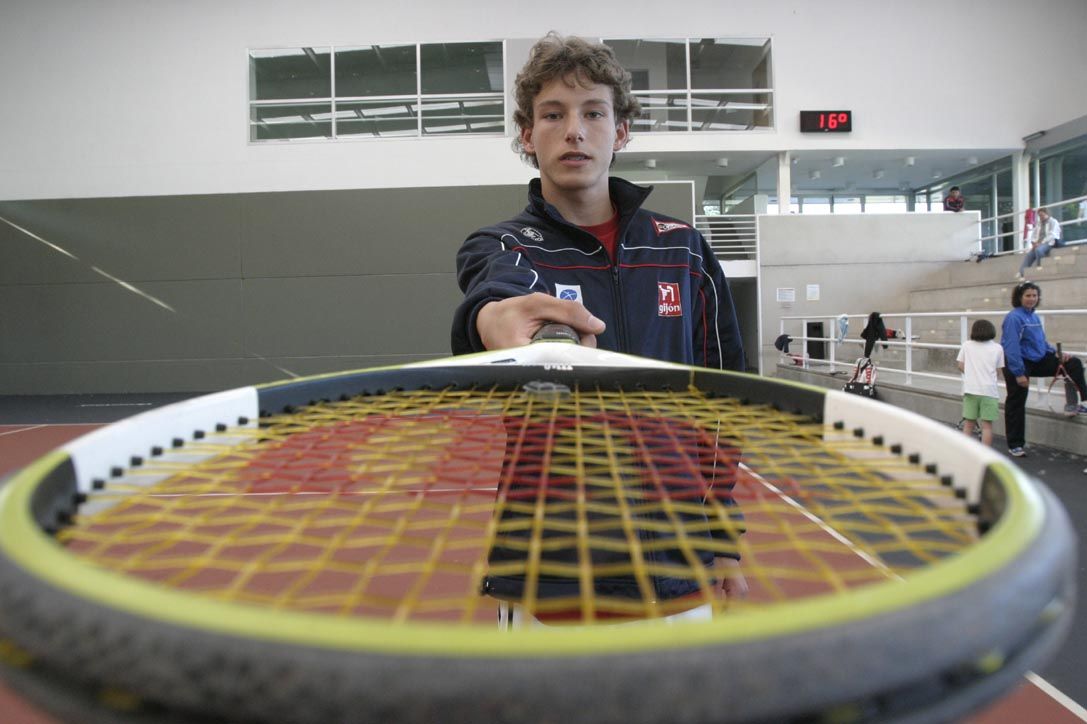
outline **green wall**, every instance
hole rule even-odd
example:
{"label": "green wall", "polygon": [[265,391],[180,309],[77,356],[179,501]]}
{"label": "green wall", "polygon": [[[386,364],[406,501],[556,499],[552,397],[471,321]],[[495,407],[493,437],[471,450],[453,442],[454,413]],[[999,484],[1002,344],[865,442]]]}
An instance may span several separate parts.
{"label": "green wall", "polygon": [[[420,360],[448,355],[451,313],[460,299],[453,259],[463,239],[475,229],[513,215],[526,204],[523,185],[490,186],[16,201],[0,202],[0,394],[208,391],[302,375]],[[650,208],[691,220],[691,184],[660,184],[650,199]]]}

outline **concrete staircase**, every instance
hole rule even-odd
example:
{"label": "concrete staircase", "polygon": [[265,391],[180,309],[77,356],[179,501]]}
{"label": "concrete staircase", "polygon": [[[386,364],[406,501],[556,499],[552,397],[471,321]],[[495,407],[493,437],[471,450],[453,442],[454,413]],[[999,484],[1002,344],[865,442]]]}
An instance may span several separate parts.
{"label": "concrete staircase", "polygon": [[[934,312],[954,310],[993,311],[997,313],[984,316],[996,326],[998,333],[1017,281],[1015,276],[1023,257],[1017,254],[983,260],[949,264],[930,278],[926,285],[910,292],[907,312]],[[1027,279],[1036,282],[1042,290],[1042,309],[1087,308],[1087,243],[1054,249],[1040,267],[1028,269]],[[1053,316],[1046,319],[1046,334],[1051,343],[1060,342],[1070,350],[1087,350],[1087,321],[1083,317]],[[957,318],[916,318],[913,324],[913,332],[919,342],[957,345],[960,341],[960,324]],[[956,350],[915,350],[913,357],[915,370],[957,374],[955,363]]]}
{"label": "concrete staircase", "polygon": [[[1001,314],[989,318],[998,326],[1009,307],[1012,292],[1017,283],[1016,274],[1023,257],[1016,254],[972,262],[950,264],[931,277],[928,284],[910,292],[908,312],[924,312],[958,310],[998,310]],[[1025,277],[1038,284],[1042,291],[1042,309],[1087,308],[1087,243],[1054,249],[1039,267],[1031,267]],[[1087,327],[1082,319],[1071,317],[1052,317],[1046,321],[1047,338],[1081,349],[1087,348]],[[956,321],[953,330],[940,330],[955,333],[951,341],[958,342],[958,325]]]}

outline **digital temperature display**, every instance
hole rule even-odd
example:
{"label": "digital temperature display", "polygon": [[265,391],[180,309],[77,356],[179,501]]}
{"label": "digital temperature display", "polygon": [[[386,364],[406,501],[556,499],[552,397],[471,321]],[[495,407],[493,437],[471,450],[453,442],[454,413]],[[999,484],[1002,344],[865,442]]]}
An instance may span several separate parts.
{"label": "digital temperature display", "polygon": [[836,133],[852,131],[852,111],[800,111],[800,132],[811,132],[818,133],[827,132]]}

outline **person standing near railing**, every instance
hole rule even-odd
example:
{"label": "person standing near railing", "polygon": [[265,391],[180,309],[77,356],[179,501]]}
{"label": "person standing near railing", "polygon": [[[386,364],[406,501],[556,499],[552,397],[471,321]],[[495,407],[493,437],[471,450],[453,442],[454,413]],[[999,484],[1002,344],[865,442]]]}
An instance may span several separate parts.
{"label": "person standing near railing", "polygon": [[950,190],[948,196],[943,199],[943,207],[945,211],[960,212],[964,209],[965,200],[961,193],[960,187],[954,185]]}
{"label": "person standing near railing", "polygon": [[1027,252],[1017,274],[1017,279],[1022,280],[1026,269],[1035,264],[1041,269],[1041,259],[1048,255],[1054,246],[1060,246],[1061,238],[1061,230],[1060,223],[1052,217],[1048,209],[1038,209],[1038,222],[1031,247]]}
{"label": "person standing near railing", "polygon": [[[1082,361],[1067,353],[1059,359],[1055,349],[1046,339],[1043,324],[1035,312],[1041,299],[1039,286],[1031,282],[1023,282],[1014,288],[1011,299],[1012,309],[1005,317],[1002,324],[1001,345],[1004,349],[1005,358],[1004,375],[1007,392],[1005,404],[1005,431],[1010,455],[1024,458],[1026,404],[1031,377],[1053,377],[1062,361],[1071,381],[1077,386],[1081,399],[1087,399],[1087,387]],[[1064,408],[1068,415],[1087,414],[1087,405],[1079,404]]]}

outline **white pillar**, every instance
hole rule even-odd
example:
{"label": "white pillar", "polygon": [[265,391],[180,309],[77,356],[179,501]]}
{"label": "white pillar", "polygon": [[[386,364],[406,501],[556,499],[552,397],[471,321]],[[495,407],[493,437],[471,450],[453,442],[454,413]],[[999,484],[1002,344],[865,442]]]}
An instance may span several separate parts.
{"label": "white pillar", "polygon": [[778,154],[777,194],[778,198],[778,214],[790,214],[791,196],[791,154],[787,150]]}
{"label": "white pillar", "polygon": [[1023,248],[1024,216],[1025,209],[1032,207],[1029,195],[1030,185],[1030,157],[1022,151],[1016,151],[1012,156],[1011,164],[1013,209],[1015,216],[1015,231],[1014,248]]}

